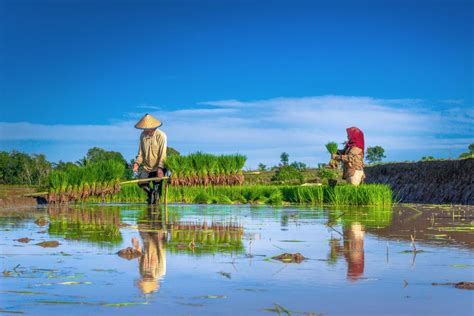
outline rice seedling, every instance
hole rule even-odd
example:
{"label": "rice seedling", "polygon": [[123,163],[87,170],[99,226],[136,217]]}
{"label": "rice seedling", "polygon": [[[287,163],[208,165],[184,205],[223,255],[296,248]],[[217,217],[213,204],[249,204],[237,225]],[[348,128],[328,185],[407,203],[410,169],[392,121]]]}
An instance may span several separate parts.
{"label": "rice seedling", "polygon": [[325,145],[325,146],[329,153],[332,154],[336,154],[337,152],[337,148],[338,146],[336,142],[330,142]]}
{"label": "rice seedling", "polygon": [[270,186],[260,185],[238,186],[174,186],[170,187],[169,192],[168,201],[172,203],[229,204],[269,204],[276,205],[284,203],[322,205],[322,204],[335,205],[344,205],[363,206],[367,205],[380,206],[392,206],[392,192],[388,186],[372,184],[367,184],[356,187],[349,185],[339,185],[334,187],[326,186],[299,186],[295,185],[289,186]]}
{"label": "rice seedling", "polygon": [[48,189],[49,193],[47,198],[49,203],[66,203],[72,201],[84,200],[91,196],[98,196],[103,200],[108,196],[120,191],[119,181],[124,177],[125,171],[125,166],[120,162],[111,160],[95,163],[91,163],[84,166],[70,166],[66,171],[56,170],[51,171],[48,177]]}
{"label": "rice seedling", "polygon": [[[331,155],[333,154],[337,154],[337,148],[338,146],[336,142],[330,142],[325,145],[325,146],[327,150]],[[329,165],[330,167],[335,169],[338,168],[338,161],[334,159],[331,158]]]}
{"label": "rice seedling", "polygon": [[206,185],[232,185],[243,184],[244,178],[242,170],[246,161],[246,157],[240,154],[228,155],[222,155],[218,156],[201,152],[197,152],[186,156],[172,156],[168,157],[165,163],[165,167],[172,172],[171,179],[171,184],[185,186]]}

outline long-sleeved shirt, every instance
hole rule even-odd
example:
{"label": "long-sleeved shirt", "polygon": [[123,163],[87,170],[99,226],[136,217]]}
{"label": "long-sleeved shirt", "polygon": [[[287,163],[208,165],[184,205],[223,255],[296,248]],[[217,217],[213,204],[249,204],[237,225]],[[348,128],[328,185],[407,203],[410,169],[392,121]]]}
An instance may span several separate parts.
{"label": "long-sleeved shirt", "polygon": [[156,129],[153,135],[149,136],[144,132],[140,135],[140,141],[138,153],[135,160],[139,164],[143,164],[143,169],[148,172],[157,171],[158,168],[164,168],[164,162],[166,158],[167,138],[165,133],[157,129]]}
{"label": "long-sleeved shirt", "polygon": [[363,170],[364,166],[363,155],[363,151],[359,148],[354,146],[352,147],[347,147],[335,157],[335,160],[343,161],[343,180],[353,176],[356,170]]}

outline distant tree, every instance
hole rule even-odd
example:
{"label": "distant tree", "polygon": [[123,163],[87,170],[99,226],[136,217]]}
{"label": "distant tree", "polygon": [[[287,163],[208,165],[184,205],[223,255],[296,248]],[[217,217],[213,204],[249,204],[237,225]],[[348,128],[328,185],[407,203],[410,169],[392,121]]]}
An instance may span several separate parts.
{"label": "distant tree", "polygon": [[86,157],[84,157],[82,158],[77,161],[76,162],[77,165],[83,167],[87,166],[90,162],[88,158]]}
{"label": "distant tree", "polygon": [[51,163],[47,161],[44,155],[31,155],[16,151],[7,152],[3,151],[0,154],[0,183],[5,184],[15,184],[42,185],[51,169]]}
{"label": "distant tree", "polygon": [[45,155],[41,154],[37,155],[33,155],[32,157],[34,168],[34,175],[35,183],[41,186],[45,183],[49,173],[52,169],[52,163],[46,160],[46,159]]}
{"label": "distant tree", "polygon": [[61,171],[70,172],[79,168],[80,167],[76,164],[71,162],[65,162],[61,160],[56,163],[53,163],[53,168],[56,170]]}
{"label": "distant tree", "polygon": [[259,163],[258,168],[259,171],[266,171],[267,167],[265,164],[261,163]]}
{"label": "distant tree", "polygon": [[289,162],[289,154],[285,152],[283,152],[280,156],[280,160],[282,165],[285,166],[287,166]]}
{"label": "distant tree", "polygon": [[468,146],[469,152],[467,152],[460,154],[459,158],[474,158],[474,143],[473,143]]}
{"label": "distant tree", "polygon": [[108,151],[104,149],[98,147],[94,147],[89,149],[85,157],[75,163],[80,166],[85,166],[90,163],[97,163],[103,161],[109,160],[113,160],[117,161],[121,163],[125,166],[124,179],[131,179],[133,176],[133,171],[131,166],[123,156],[120,152],[112,151]]}
{"label": "distant tree", "polygon": [[300,162],[294,161],[296,162],[293,162],[289,165],[300,171],[305,171],[307,169],[307,165],[305,163],[301,162]]}
{"label": "distant tree", "polygon": [[85,157],[87,161],[91,163],[95,163],[106,160],[114,160],[119,161],[125,164],[127,164],[127,162],[123,156],[120,152],[111,151],[107,151],[101,148],[96,147],[92,147],[94,148],[89,149]]}
{"label": "distant tree", "polygon": [[420,159],[423,161],[427,161],[434,160],[436,159],[432,156],[424,156]]}
{"label": "distant tree", "polygon": [[301,171],[298,170],[292,166],[286,165],[284,165],[279,167],[276,171],[274,176],[272,177],[272,181],[276,181],[282,183],[296,183],[300,184],[304,182],[304,177]]}
{"label": "distant tree", "polygon": [[368,147],[367,149],[367,153],[366,158],[368,162],[372,164],[373,163],[382,161],[383,158],[387,158],[386,157],[384,154],[385,150],[380,146],[375,146],[373,147]]}
{"label": "distant tree", "polygon": [[180,152],[175,149],[171,147],[167,147],[167,156],[171,156],[175,155],[180,156]]}

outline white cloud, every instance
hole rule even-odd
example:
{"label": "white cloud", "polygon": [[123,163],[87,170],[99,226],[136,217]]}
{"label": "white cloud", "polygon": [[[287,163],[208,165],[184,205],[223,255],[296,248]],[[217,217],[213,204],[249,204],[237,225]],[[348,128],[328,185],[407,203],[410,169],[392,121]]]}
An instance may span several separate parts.
{"label": "white cloud", "polygon": [[[420,153],[429,154],[433,151],[447,155],[464,148],[474,139],[474,110],[461,107],[457,104],[450,107],[431,107],[422,100],[416,99],[380,99],[368,97],[324,96],[293,98],[279,98],[251,101],[227,100],[208,101],[199,103],[200,108],[185,108],[173,111],[158,110],[150,112],[164,123],[162,128],[168,135],[169,145],[183,152],[199,150],[221,153],[239,152],[249,156],[249,166],[255,166],[261,161],[267,164],[276,164],[280,153],[287,150],[291,160],[300,160],[313,165],[328,159],[324,149],[324,143],[334,140],[340,143],[346,139],[345,128],[352,126],[359,126],[365,133],[367,146],[380,145],[385,148],[389,159],[415,159],[414,155]],[[46,125],[26,123],[0,123],[0,142],[25,140],[88,143],[94,146],[120,150],[130,159],[135,153],[139,132],[133,128],[135,120],[144,113],[128,113],[126,120],[106,125]],[[77,159],[85,153],[77,152]]]}

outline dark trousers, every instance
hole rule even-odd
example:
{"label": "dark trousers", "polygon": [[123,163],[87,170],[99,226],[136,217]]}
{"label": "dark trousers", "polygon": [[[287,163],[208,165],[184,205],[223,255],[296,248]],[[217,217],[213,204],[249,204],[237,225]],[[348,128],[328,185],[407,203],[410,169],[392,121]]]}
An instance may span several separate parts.
{"label": "dark trousers", "polygon": [[[148,204],[156,204],[159,200],[161,195],[163,183],[162,179],[159,181],[151,181],[151,187],[149,182],[141,182],[137,184],[147,193],[148,197]],[[161,167],[156,171],[149,172],[142,170],[138,178],[143,179],[157,177],[164,177],[164,171]]]}

